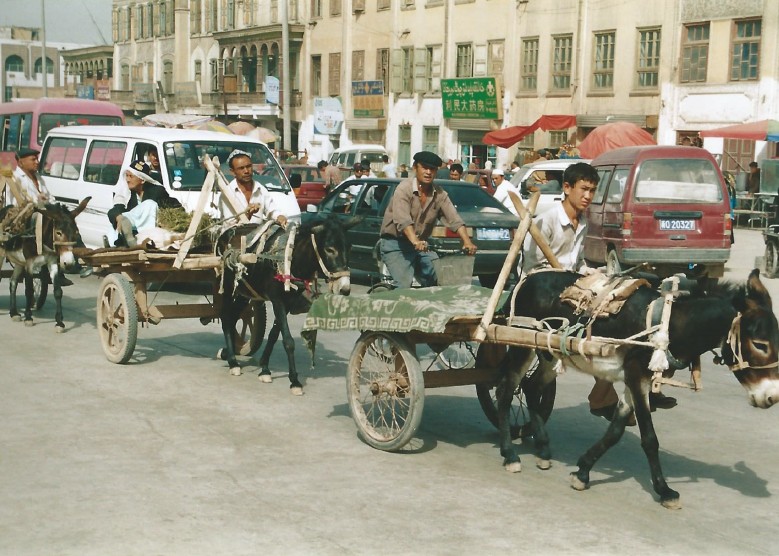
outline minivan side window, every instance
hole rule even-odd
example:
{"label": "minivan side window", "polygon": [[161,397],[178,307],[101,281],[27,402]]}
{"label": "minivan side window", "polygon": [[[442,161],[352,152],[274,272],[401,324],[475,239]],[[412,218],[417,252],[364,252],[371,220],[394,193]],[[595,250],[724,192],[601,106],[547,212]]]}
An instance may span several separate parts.
{"label": "minivan side window", "polygon": [[635,180],[634,195],[635,199],[640,202],[668,202],[694,203],[707,202],[714,203],[722,201],[722,189],[718,173],[712,162],[707,159],[670,159],[646,160],[641,165]]}
{"label": "minivan side window", "polygon": [[611,178],[612,169],[611,167],[598,168],[597,171],[599,175],[599,182],[592,201],[593,204],[601,204],[603,201],[607,187]]}
{"label": "minivan side window", "polygon": [[110,185],[116,185],[121,174],[122,166],[127,148],[127,143],[119,141],[103,141],[97,140],[92,142],[88,157],[84,179],[88,182]]}
{"label": "minivan side window", "polygon": [[630,169],[628,168],[619,168],[615,170],[609,186],[607,201],[609,203],[616,203],[622,201],[624,194],[625,187]]}
{"label": "minivan side window", "polygon": [[63,138],[57,137],[48,142],[42,158],[42,175],[47,176],[75,180],[79,177],[87,141],[85,139]]}

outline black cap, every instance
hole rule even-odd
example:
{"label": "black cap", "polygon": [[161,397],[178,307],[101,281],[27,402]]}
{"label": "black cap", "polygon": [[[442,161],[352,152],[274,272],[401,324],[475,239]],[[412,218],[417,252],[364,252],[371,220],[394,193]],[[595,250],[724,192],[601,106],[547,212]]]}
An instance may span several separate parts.
{"label": "black cap", "polygon": [[23,148],[18,150],[16,154],[16,158],[19,159],[24,158],[30,156],[39,156],[39,151],[35,149],[29,148]]}
{"label": "black cap", "polygon": [[414,162],[430,167],[439,168],[443,162],[441,158],[436,154],[432,152],[428,151],[420,151],[415,154],[413,158]]}
{"label": "black cap", "polygon": [[362,166],[360,162],[355,162],[353,165],[353,171],[362,170]]}

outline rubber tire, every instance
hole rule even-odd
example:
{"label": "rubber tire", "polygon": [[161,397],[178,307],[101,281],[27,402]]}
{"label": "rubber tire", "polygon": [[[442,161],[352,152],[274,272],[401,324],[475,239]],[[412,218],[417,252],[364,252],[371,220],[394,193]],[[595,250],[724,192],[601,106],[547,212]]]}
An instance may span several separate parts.
{"label": "rubber tire", "polygon": [[607,251],[605,265],[606,263],[606,274],[610,276],[614,276],[622,272],[622,268],[617,255],[616,250],[612,248]]}
{"label": "rubber tire", "polygon": [[[411,344],[401,334],[369,331],[361,334],[351,354],[347,371],[347,395],[351,414],[357,426],[359,435],[371,447],[385,451],[399,451],[413,438],[421,421],[424,405],[424,383],[422,371]],[[406,385],[398,381],[397,370],[402,372],[400,378],[406,378]],[[377,423],[389,423],[390,427],[377,428]]]}
{"label": "rubber tire", "polygon": [[235,326],[234,343],[235,353],[242,356],[250,356],[255,354],[259,349],[264,339],[267,323],[267,310],[265,301],[251,301],[245,308]]}
{"label": "rubber tire", "polygon": [[772,239],[767,239],[764,256],[764,263],[766,276],[770,278],[775,278],[779,273],[779,241]]}
{"label": "rubber tire", "polygon": [[367,294],[378,293],[386,292],[394,290],[395,288],[391,283],[387,282],[378,282],[372,286],[368,289]]}
{"label": "rubber tire", "polygon": [[[532,429],[522,386],[524,379],[515,392],[510,412],[510,424],[511,438],[516,439],[532,436]],[[494,384],[476,384],[477,397],[483,411],[489,422],[498,429],[498,418]],[[546,423],[551,415],[556,395],[556,380],[545,387],[542,396],[540,411],[541,418]],[[486,365],[496,367],[501,362],[497,358],[497,352],[492,354],[486,353],[482,348],[488,344],[482,344],[477,353],[476,366],[481,367]],[[505,346],[490,346],[494,349],[499,347],[505,350]],[[524,380],[532,380],[532,374],[530,379]]]}
{"label": "rubber tire", "polygon": [[113,363],[122,364],[127,363],[132,355],[137,342],[138,320],[138,311],[132,285],[122,274],[114,273],[103,278],[98,296],[96,315],[98,332],[106,358]]}

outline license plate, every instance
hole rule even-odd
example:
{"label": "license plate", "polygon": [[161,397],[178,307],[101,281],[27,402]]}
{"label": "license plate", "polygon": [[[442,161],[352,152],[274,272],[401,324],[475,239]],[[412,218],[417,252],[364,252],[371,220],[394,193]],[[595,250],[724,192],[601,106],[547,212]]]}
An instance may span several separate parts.
{"label": "license plate", "polygon": [[695,231],[696,227],[695,220],[674,220],[660,219],[659,222],[659,229],[662,231]]}
{"label": "license plate", "polygon": [[478,228],[476,230],[476,240],[510,240],[510,234],[509,229]]}

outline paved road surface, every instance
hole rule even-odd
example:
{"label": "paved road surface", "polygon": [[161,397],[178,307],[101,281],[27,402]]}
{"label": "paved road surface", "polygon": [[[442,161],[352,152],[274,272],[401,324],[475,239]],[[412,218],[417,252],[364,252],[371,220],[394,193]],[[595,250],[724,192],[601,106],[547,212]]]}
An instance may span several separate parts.
{"label": "paved road surface", "polygon": [[[556,409],[550,422],[554,456],[551,471],[536,470],[529,446],[522,447],[524,470],[516,476],[503,471],[496,445],[497,435],[480,411],[473,386],[428,391],[422,425],[413,453],[393,454],[373,450],[359,440],[346,403],[344,369],[357,334],[321,334],[316,368],[311,372],[307,351],[299,345],[296,357],[305,379],[305,397],[289,395],[282,349],[273,356],[275,382],[261,385],[253,371],[232,378],[223,363],[212,359],[221,342],[218,325],[202,326],[196,319],[172,321],[140,330],[138,347],[130,365],[113,365],[104,359],[95,328],[95,301],[99,278],[78,279],[66,292],[66,334],[54,334],[53,304],[49,301],[32,329],[9,321],[6,281],[0,289],[0,335],[3,345],[0,398],[0,555],[36,555],[471,554],[778,554],[779,520],[779,411],[749,408],[744,392],[727,370],[704,360],[704,391],[671,391],[680,401],[675,409],[655,412],[663,465],[671,486],[682,493],[682,511],[664,510],[655,498],[635,427],[593,470],[591,489],[575,493],[567,481],[579,455],[605,430],[606,421],[589,415],[585,400],[593,379],[571,372],[559,380]],[[743,280],[763,249],[758,232],[739,230],[728,275]],[[765,280],[773,296],[779,299],[779,280]],[[292,329],[300,331],[301,317],[295,317]]]}

